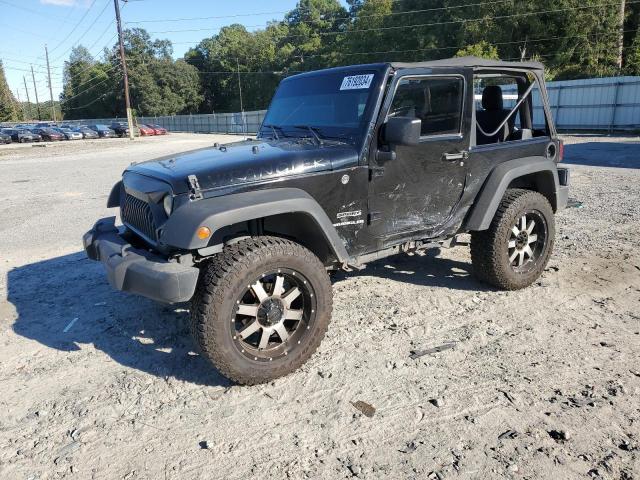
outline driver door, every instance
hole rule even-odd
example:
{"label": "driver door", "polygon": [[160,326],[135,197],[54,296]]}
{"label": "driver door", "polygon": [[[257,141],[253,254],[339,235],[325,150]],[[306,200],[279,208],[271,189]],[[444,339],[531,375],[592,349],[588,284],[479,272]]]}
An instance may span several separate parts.
{"label": "driver door", "polygon": [[369,212],[370,233],[375,237],[380,248],[411,239],[428,238],[439,230],[451,216],[464,190],[466,182],[466,161],[469,142],[466,110],[469,106],[466,97],[469,91],[468,80],[460,69],[447,69],[441,73],[408,71],[395,79],[390,91],[394,94],[386,99],[382,112],[382,123],[392,116],[415,118],[421,120],[421,135],[418,145],[385,145],[379,134],[379,144],[371,159]]}

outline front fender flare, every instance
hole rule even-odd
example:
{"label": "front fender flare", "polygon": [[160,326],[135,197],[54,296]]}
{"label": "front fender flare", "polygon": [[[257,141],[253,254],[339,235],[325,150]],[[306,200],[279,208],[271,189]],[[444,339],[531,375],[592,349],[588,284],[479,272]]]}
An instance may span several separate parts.
{"label": "front fender flare", "polygon": [[160,239],[161,243],[185,250],[196,250],[210,246],[210,239],[202,240],[197,237],[196,232],[199,227],[206,226],[213,232],[227,226],[251,220],[287,213],[303,213],[309,215],[322,231],[335,256],[340,262],[346,263],[350,260],[344,244],[326,213],[314,198],[304,191],[296,188],[276,188],[265,190],[259,190],[215,197],[192,202],[177,209],[169,218],[163,227]]}
{"label": "front fender flare", "polygon": [[123,187],[123,183],[120,179],[113,187],[109,195],[107,203],[107,208],[120,207],[121,191]]}
{"label": "front fender flare", "polygon": [[496,166],[491,172],[477,196],[466,222],[466,230],[479,231],[488,229],[502,199],[508,187],[514,180],[527,175],[546,172],[543,188],[545,189],[545,193],[553,198],[552,203],[555,211],[561,202],[558,199],[559,183],[557,166],[554,162],[543,157],[526,157],[504,162]]}

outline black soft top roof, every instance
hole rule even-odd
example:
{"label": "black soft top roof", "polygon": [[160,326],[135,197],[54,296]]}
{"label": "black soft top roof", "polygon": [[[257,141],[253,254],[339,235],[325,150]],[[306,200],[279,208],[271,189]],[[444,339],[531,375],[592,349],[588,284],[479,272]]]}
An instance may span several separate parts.
{"label": "black soft top roof", "polygon": [[414,62],[410,63],[400,62],[393,62],[351,65],[334,67],[300,73],[284,78],[283,83],[291,79],[309,77],[320,75],[331,72],[349,72],[355,70],[362,70],[366,69],[383,71],[390,67],[397,69],[424,68],[442,67],[475,68],[488,68],[530,70],[535,71],[540,78],[545,67],[539,62],[510,62],[484,59],[479,57],[467,56],[421,62]]}
{"label": "black soft top roof", "polygon": [[391,66],[397,69],[406,68],[437,67],[463,67],[480,68],[484,67],[499,68],[511,68],[535,70],[544,70],[543,64],[539,62],[513,62],[490,60],[472,56],[458,57],[422,62],[407,63],[399,62],[392,62]]}

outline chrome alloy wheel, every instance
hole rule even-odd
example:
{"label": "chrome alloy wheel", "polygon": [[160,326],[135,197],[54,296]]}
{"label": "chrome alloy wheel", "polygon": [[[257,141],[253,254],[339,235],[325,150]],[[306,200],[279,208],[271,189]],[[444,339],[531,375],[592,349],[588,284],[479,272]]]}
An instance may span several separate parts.
{"label": "chrome alloy wheel", "polygon": [[516,220],[515,224],[511,229],[508,241],[508,256],[510,265],[515,271],[524,272],[530,270],[544,251],[546,247],[547,231],[547,225],[543,216],[540,212],[533,210],[524,213],[521,217]]}
{"label": "chrome alloy wheel", "polygon": [[235,314],[231,320],[232,334],[237,347],[242,354],[255,361],[271,361],[275,358],[286,355],[296,346],[300,344],[303,336],[310,330],[316,314],[316,301],[313,289],[308,280],[299,272],[285,268],[263,274],[253,283],[248,285],[236,303]]}

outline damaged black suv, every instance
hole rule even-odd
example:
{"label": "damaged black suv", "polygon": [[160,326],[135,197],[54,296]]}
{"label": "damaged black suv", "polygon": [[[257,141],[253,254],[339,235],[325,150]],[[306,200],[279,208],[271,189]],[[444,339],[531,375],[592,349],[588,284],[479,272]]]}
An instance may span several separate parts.
{"label": "damaged black suv", "polygon": [[240,384],[257,384],[290,373],[306,361],[317,348],[329,325],[332,307],[332,288],[327,271],[360,269],[373,260],[400,253],[454,245],[458,234],[470,232],[473,269],[479,279],[503,289],[525,288],[538,278],[552,253],[555,232],[554,214],[567,205],[569,170],[557,167],[564,151],[553,124],[541,64],[491,61],[475,58],[458,58],[420,63],[386,63],[342,67],[296,75],[281,81],[256,139],[171,156],[130,166],[109,195],[108,207],[119,207],[123,226],[115,227],[115,216],[98,221],[82,240],[89,258],[103,262],[111,286],[167,303],[191,301],[192,333],[204,356],[222,373]]}

